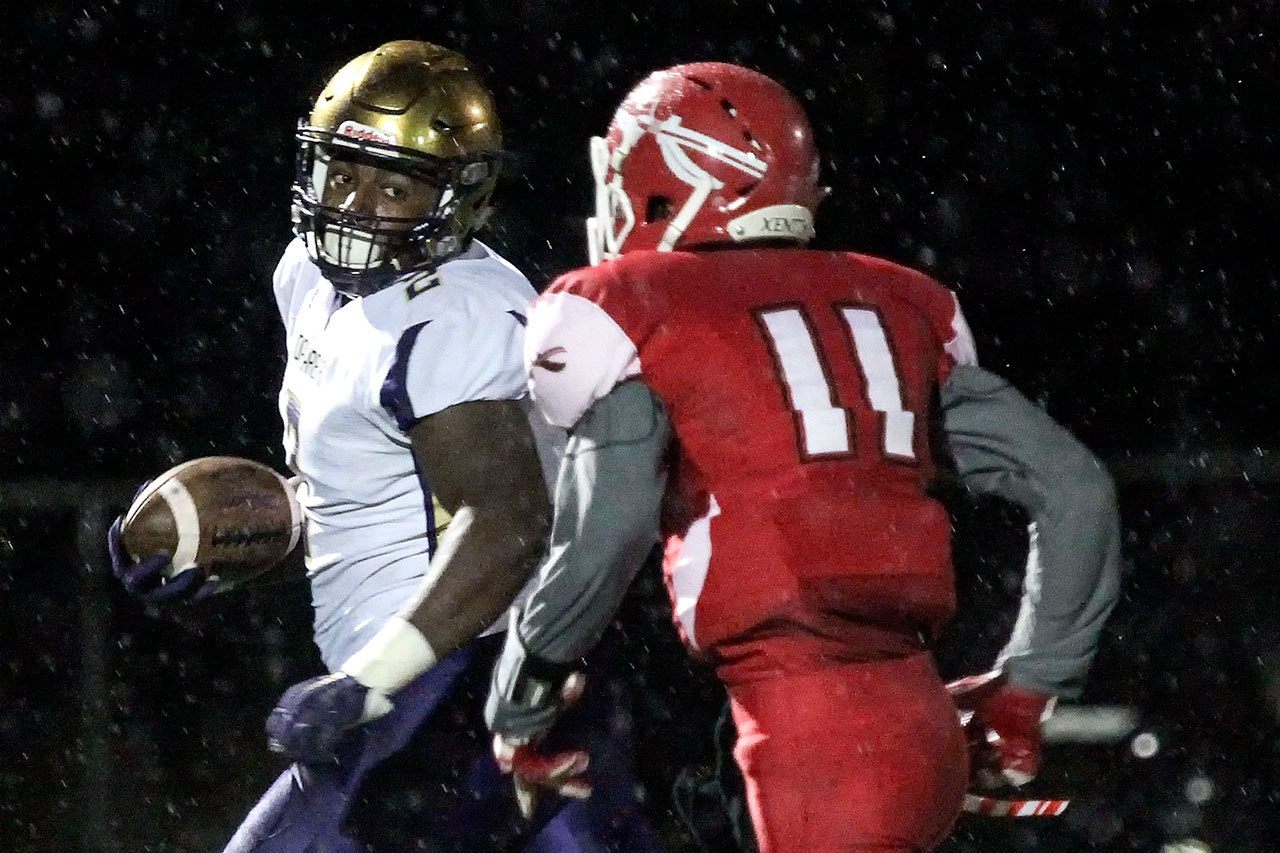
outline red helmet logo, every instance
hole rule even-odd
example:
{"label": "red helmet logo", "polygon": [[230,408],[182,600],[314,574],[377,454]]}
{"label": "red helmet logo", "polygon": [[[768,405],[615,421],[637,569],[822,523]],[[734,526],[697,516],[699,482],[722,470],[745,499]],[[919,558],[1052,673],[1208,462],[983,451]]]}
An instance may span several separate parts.
{"label": "red helmet logo", "polygon": [[375,127],[350,120],[346,120],[340,124],[336,131],[338,135],[345,136],[360,140],[392,145],[397,144],[397,138],[394,134]]}
{"label": "red helmet logo", "polygon": [[806,241],[813,236],[813,211],[825,192],[817,185],[818,157],[803,109],[785,89],[764,75],[725,63],[699,63],[655,72],[628,95],[615,115],[606,137],[591,140],[591,161],[596,183],[596,215],[587,221],[590,255],[593,264],[634,249],[670,250],[704,244],[775,238]]}

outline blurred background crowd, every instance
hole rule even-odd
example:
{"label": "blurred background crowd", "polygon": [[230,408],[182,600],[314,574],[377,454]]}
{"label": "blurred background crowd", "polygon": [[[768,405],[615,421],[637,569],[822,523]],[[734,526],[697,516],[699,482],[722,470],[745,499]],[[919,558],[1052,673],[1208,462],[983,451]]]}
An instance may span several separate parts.
{"label": "blurred background crowd", "polygon": [[[948,850],[1154,850],[1195,839],[1214,850],[1280,850],[1280,553],[1280,439],[1280,271],[1277,17],[1273,2],[1069,0],[1048,4],[890,0],[644,0],[624,4],[536,0],[407,2],[51,1],[6,6],[0,93],[0,619],[0,850],[206,850],[219,847],[279,767],[262,734],[262,719],[283,686],[318,672],[305,587],[234,594],[165,618],[151,618],[104,574],[101,534],[139,482],[184,459],[221,453],[281,464],[275,398],[284,358],[269,276],[288,238],[294,126],[329,75],[348,58],[393,37],[435,40],[471,56],[492,82],[511,152],[498,195],[501,212],[487,237],[539,286],[585,259],[581,220],[592,202],[586,143],[629,87],[655,67],[703,58],[741,62],[772,75],[802,97],[815,126],[832,195],[820,212],[818,246],[855,248],[922,268],[959,291],[986,367],[1004,374],[1099,453],[1117,476],[1125,534],[1126,584],[1084,701],[1137,708],[1139,741],[1053,747],[1037,792],[1072,796],[1076,804],[1058,821],[963,820]],[[636,588],[621,619],[641,698],[637,713],[647,798],[674,849],[733,849],[723,831],[701,843],[678,817],[680,802],[708,827],[723,819],[698,793],[714,762],[712,729],[721,701],[708,676],[685,662],[668,624],[663,595],[651,573]],[[956,550],[963,611],[938,651],[946,676],[987,667],[1011,627],[1022,569],[1025,522],[1007,507],[955,498]]]}

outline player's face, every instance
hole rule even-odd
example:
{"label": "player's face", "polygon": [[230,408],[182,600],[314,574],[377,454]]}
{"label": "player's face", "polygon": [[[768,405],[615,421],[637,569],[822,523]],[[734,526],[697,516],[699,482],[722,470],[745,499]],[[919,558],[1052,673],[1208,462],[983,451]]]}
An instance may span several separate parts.
{"label": "player's face", "polygon": [[[419,220],[428,216],[435,210],[440,194],[437,187],[423,180],[369,164],[335,158],[329,162],[321,200],[322,204],[364,215],[411,220]],[[406,230],[412,226],[411,222],[388,224]]]}

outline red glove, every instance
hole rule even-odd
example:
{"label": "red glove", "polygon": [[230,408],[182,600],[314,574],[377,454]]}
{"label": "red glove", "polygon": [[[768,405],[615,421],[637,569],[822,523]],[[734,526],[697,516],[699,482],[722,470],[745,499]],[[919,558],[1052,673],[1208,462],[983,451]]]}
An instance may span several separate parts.
{"label": "red glove", "polygon": [[[577,799],[590,797],[591,787],[586,775],[589,759],[585,750],[570,750],[544,755],[537,751],[536,744],[515,742],[497,733],[493,743],[494,754],[501,772],[512,774],[518,804],[521,814],[527,819],[532,817],[540,790],[548,790],[560,795]],[[581,674],[574,673],[567,679],[561,693],[561,707],[572,705],[581,697],[584,684]]]}
{"label": "red glove", "polygon": [[590,796],[591,787],[585,775],[589,763],[586,751],[577,750],[541,755],[533,745],[515,745],[496,735],[494,741],[494,755],[502,772],[512,774],[519,810],[526,819],[531,818],[536,807],[539,789],[549,790],[566,797],[584,799]]}
{"label": "red glove", "polygon": [[1040,724],[1051,711],[1055,697],[1007,682],[1002,672],[996,671],[963,678],[948,684],[947,688],[956,704],[969,741],[971,779],[981,787],[992,788],[1007,784],[1021,786],[1032,780],[1040,768],[1042,743]]}

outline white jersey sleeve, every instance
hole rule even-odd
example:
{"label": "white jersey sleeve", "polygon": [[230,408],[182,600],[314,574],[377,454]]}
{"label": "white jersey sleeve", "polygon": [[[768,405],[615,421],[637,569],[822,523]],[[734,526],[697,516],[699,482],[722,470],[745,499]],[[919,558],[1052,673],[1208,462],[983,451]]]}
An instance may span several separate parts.
{"label": "white jersey sleeve", "polygon": [[276,267],[272,277],[274,293],[278,309],[282,319],[287,326],[291,318],[297,311],[298,296],[302,295],[298,286],[300,280],[305,272],[312,271],[311,280],[318,278],[314,270],[308,270],[309,260],[305,247],[301,240],[295,239],[288,245]]}
{"label": "white jersey sleeve", "polygon": [[526,383],[521,367],[521,353],[525,318],[515,310],[492,311],[493,316],[477,316],[472,312],[460,312],[427,320],[411,326],[402,333],[380,392],[381,405],[393,416],[401,430],[407,430],[418,420],[461,402],[485,400],[519,399],[525,395]]}
{"label": "white jersey sleeve", "polygon": [[551,424],[570,430],[589,408],[621,382],[642,373],[636,346],[620,326],[600,305],[576,293],[555,292],[542,295],[532,306],[524,348],[524,363],[532,396]]}
{"label": "white jersey sleeve", "polygon": [[954,292],[948,291],[951,298],[952,306],[950,322],[949,337],[944,337],[944,348],[947,354],[957,366],[978,366],[976,344],[969,326]]}

